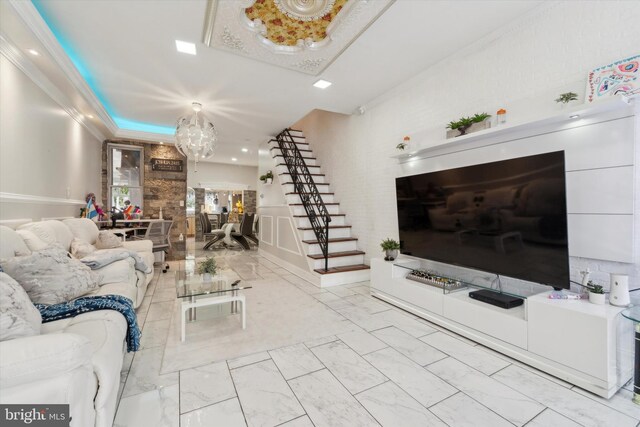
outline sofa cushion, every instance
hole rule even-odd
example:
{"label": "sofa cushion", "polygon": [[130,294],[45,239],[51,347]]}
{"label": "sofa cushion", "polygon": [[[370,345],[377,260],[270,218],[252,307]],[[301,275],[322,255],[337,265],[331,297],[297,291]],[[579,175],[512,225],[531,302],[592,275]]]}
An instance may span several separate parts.
{"label": "sofa cushion", "polygon": [[39,335],[42,322],[40,313],[36,307],[32,303],[24,289],[12,278],[4,272],[0,272],[0,306],[0,341],[35,335]]}
{"label": "sofa cushion", "polygon": [[56,241],[56,234],[54,229],[51,225],[46,222],[33,222],[25,224],[18,227],[18,230],[29,230],[39,238],[43,242],[48,245],[53,245]]}
{"label": "sofa cushion", "polygon": [[31,252],[20,235],[14,230],[8,227],[0,225],[0,259],[5,259],[17,256],[29,255]]}
{"label": "sofa cushion", "polygon": [[31,252],[34,251],[38,251],[46,248],[51,245],[41,239],[32,231],[28,229],[20,229],[15,232],[23,239],[23,241]]}
{"label": "sofa cushion", "polygon": [[101,249],[109,249],[116,248],[124,246],[123,245],[122,239],[110,231],[100,231],[97,239],[95,244],[96,248]]}
{"label": "sofa cushion", "polygon": [[83,258],[91,254],[96,251],[96,247],[89,243],[83,240],[74,237],[71,242],[70,249],[71,254],[75,257],[79,259]]}
{"label": "sofa cushion", "polygon": [[92,220],[85,218],[72,218],[61,221],[62,223],[68,227],[74,237],[87,242],[94,245],[98,237],[99,231],[97,226]]}
{"label": "sofa cushion", "polygon": [[99,277],[86,266],[79,261],[70,257],[69,253],[58,244],[40,251],[35,251],[31,255],[11,258],[1,262],[3,270],[17,281],[25,290],[34,304],[56,304],[76,298],[88,293],[98,288],[99,284]]}
{"label": "sofa cushion", "polygon": [[74,236],[68,227],[59,220],[50,220],[42,222],[54,231],[56,242],[60,243],[64,249],[69,250],[71,242]]}

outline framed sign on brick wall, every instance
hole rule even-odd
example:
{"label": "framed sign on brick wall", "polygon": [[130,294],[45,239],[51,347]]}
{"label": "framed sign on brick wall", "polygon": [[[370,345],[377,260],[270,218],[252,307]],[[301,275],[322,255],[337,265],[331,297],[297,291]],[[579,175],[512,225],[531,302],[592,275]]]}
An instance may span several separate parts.
{"label": "framed sign on brick wall", "polygon": [[181,172],[183,172],[183,160],[169,159],[151,158],[151,162],[152,170],[155,171]]}

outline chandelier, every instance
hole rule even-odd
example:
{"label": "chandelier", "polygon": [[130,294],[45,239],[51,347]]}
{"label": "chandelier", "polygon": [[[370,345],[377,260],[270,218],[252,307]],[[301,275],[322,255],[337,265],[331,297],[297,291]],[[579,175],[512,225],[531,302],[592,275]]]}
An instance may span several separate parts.
{"label": "chandelier", "polygon": [[195,170],[197,173],[197,164],[199,160],[210,158],[214,154],[215,144],[217,139],[215,127],[203,114],[199,114],[202,109],[202,105],[197,102],[192,102],[193,114],[182,117],[177,121],[175,136],[176,138],[176,147],[180,153],[186,157],[193,157],[195,164]]}

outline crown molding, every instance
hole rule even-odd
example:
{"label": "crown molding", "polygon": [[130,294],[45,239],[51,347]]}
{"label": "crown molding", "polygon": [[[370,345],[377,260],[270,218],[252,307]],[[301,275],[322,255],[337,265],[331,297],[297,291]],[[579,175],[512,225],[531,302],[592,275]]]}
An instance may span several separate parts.
{"label": "crown molding", "polygon": [[86,205],[87,201],[76,199],[72,199],[49,197],[25,194],[4,192],[0,192],[0,202],[11,202],[35,204],[56,205]]}
{"label": "crown molding", "polygon": [[119,129],[100,101],[86,82],[64,50],[51,30],[39,13],[31,1],[12,0],[8,0],[9,3],[21,18],[28,28],[32,31],[64,73],[66,77],[85,99],[112,134],[116,134]]}
{"label": "crown molding", "polygon": [[90,121],[85,119],[81,113],[74,107],[72,102],[25,54],[19,49],[15,45],[4,32],[0,31],[0,53],[19,69],[39,87],[73,119],[83,126],[95,137],[101,142],[106,138],[102,131]]}
{"label": "crown molding", "polygon": [[175,144],[175,136],[157,133],[148,132],[122,129],[118,129],[114,134],[115,137],[121,139],[129,139],[146,141],[151,142],[164,142],[172,144]]}

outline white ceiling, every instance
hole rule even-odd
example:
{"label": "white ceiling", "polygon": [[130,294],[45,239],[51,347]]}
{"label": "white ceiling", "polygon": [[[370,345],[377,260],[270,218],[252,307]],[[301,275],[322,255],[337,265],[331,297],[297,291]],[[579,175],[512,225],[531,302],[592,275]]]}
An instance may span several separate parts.
{"label": "white ceiling", "polygon": [[[201,41],[206,5],[206,0],[130,0],[126,1],[100,0],[66,0],[40,2],[49,23],[66,41],[86,68],[99,92],[98,97],[109,104],[109,111],[121,118],[139,122],[172,127],[178,117],[188,112],[192,101],[199,101],[219,132],[219,144],[213,161],[231,164],[231,157],[238,157],[238,164],[257,165],[257,145],[316,108],[348,114],[427,68],[536,8],[542,1],[444,1],[398,0],[375,22],[319,77],[334,82],[326,91],[311,87],[317,77],[281,68],[227,52],[206,47]],[[175,48],[175,39],[197,43],[197,56],[178,53]],[[33,43],[23,34],[9,34],[20,49],[29,49]],[[50,66],[42,66],[44,73],[51,73]],[[241,153],[243,147],[250,148],[250,153]],[[77,108],[83,112],[84,104]]]}

